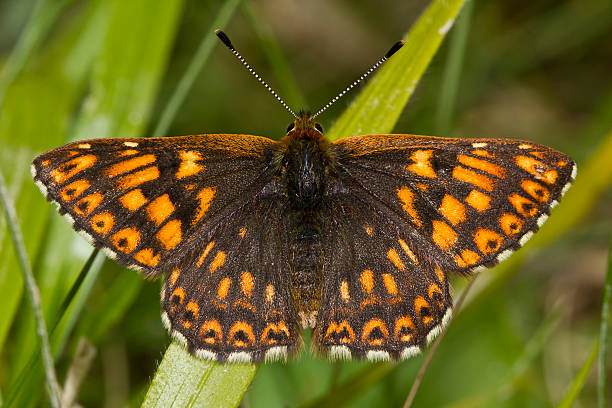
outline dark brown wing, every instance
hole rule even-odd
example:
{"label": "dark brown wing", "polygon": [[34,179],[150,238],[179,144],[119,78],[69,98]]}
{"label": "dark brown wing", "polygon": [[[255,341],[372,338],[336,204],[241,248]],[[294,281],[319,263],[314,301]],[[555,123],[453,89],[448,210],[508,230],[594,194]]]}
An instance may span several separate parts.
{"label": "dark brown wing", "polygon": [[452,139],[405,135],[370,135],[342,139],[330,145],[330,153],[334,160],[336,176],[329,183],[324,201],[325,224],[322,235],[325,254],[322,300],[317,319],[314,341],[319,350],[333,357],[363,357],[373,360],[404,359],[420,351],[442,328],[452,304],[446,273],[453,271],[466,274],[501,261],[526,242],[543,223],[575,177],[575,163],[565,155],[546,147],[523,141],[483,139]]}
{"label": "dark brown wing", "polygon": [[470,272],[481,266],[491,266],[504,259],[528,240],[547,218],[551,210],[569,187],[576,174],[575,162],[564,154],[547,147],[528,142],[504,139],[457,139],[404,135],[369,135],[342,139],[332,144],[331,150],[337,159],[336,163],[342,186],[352,194],[357,194],[367,203],[375,208],[385,209],[387,216],[394,218],[401,227],[405,240],[418,258],[431,259],[446,271]]}
{"label": "dark brown wing", "polygon": [[194,249],[200,246],[209,232],[243,206],[245,202],[259,193],[271,180],[271,161],[278,142],[256,136],[219,134],[163,138],[137,139],[103,139],[75,142],[47,152],[34,159],[32,166],[33,177],[47,199],[57,204],[59,212],[67,217],[75,229],[117,262],[151,277],[169,270]]}

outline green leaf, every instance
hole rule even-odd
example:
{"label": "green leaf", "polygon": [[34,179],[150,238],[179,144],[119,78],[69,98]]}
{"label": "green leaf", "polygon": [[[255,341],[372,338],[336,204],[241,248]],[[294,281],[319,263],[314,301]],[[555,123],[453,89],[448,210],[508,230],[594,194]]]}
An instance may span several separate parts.
{"label": "green leaf", "polygon": [[604,292],[602,305],[599,343],[600,345],[598,361],[598,408],[605,408],[607,405],[607,401],[606,397],[608,384],[607,381],[607,371],[608,367],[607,362],[607,357],[608,335],[610,315],[610,310],[612,299],[612,240],[611,242],[608,254],[608,265],[604,288]]}

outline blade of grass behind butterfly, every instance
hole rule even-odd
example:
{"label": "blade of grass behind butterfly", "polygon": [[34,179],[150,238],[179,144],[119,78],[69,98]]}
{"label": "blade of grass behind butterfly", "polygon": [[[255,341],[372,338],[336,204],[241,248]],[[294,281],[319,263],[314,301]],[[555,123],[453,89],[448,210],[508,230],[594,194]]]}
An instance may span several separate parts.
{"label": "blade of grass behind butterfly", "polygon": [[608,337],[610,316],[610,311],[612,299],[612,241],[611,241],[608,254],[608,266],[605,281],[601,316],[599,342],[600,346],[598,361],[598,408],[604,408],[607,406],[607,371],[608,367],[607,362]]}
{"label": "blade of grass behind butterfly", "polygon": [[[98,137],[107,137],[117,134],[136,137],[144,130],[145,119],[149,114],[153,98],[165,66],[170,46],[177,24],[182,2],[173,2],[170,6],[161,2],[155,4],[149,1],[129,2],[130,8],[117,2],[102,2],[107,5],[105,23],[97,34],[101,39],[108,32],[102,53],[98,56],[92,91],[79,118],[75,138]],[[72,328],[82,307],[70,307],[65,326],[60,326],[56,335],[61,345]],[[84,287],[77,297],[86,297],[91,288]],[[50,237],[51,241],[66,243],[66,238],[58,239]],[[23,393],[23,398],[34,397],[36,393]],[[35,382],[35,374],[31,373],[27,382]],[[131,29],[126,33],[123,28],[129,25]],[[76,235],[70,231],[70,242]],[[58,288],[60,293],[68,291],[64,288]],[[66,251],[61,249],[57,253],[64,255]],[[27,336],[23,342],[27,345]],[[128,108],[122,104],[130,104]],[[19,405],[27,403],[23,400]],[[151,32],[151,26],[156,28]],[[63,227],[70,229],[63,223]]]}
{"label": "blade of grass behind butterfly", "polygon": [[393,128],[424,72],[453,23],[466,0],[433,0],[404,38],[405,44],[380,70],[369,82],[344,112],[330,130],[327,135],[330,140],[336,140],[342,137],[361,134],[380,133],[390,132]]}

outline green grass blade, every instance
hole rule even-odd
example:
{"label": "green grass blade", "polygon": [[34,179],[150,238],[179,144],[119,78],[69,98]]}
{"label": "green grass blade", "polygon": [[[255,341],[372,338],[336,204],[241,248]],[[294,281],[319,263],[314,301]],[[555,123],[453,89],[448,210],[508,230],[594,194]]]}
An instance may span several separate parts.
{"label": "green grass blade", "polygon": [[577,374],[564,397],[557,406],[557,408],[571,408],[574,404],[580,393],[585,383],[593,365],[597,358],[599,346],[599,341],[596,341],[591,350],[586,360],[580,370]]}
{"label": "green grass blade", "polygon": [[452,121],[460,85],[460,81],[467,40],[470,27],[474,1],[467,1],[459,16],[454,30],[451,36],[445,69],[442,80],[441,91],[438,105],[436,134],[439,136],[448,136],[452,126]]}
{"label": "green grass blade", "polygon": [[193,357],[179,344],[173,342],[168,348],[149,389],[142,406],[146,408],[164,407],[234,407],[238,405],[257,371],[257,365],[220,365]]}
{"label": "green grass blade", "polygon": [[391,132],[410,97],[413,93],[422,75],[439,47],[442,40],[450,29],[465,0],[434,0],[428,7],[404,38],[406,44],[384,65],[336,122],[327,135],[330,140],[334,140],[351,135]]}
{"label": "green grass blade", "polygon": [[607,356],[608,334],[608,329],[610,317],[610,310],[612,298],[612,240],[611,242],[608,257],[608,267],[605,282],[601,316],[599,344],[600,344],[598,360],[598,408],[605,408],[607,405],[606,392],[607,394]]}

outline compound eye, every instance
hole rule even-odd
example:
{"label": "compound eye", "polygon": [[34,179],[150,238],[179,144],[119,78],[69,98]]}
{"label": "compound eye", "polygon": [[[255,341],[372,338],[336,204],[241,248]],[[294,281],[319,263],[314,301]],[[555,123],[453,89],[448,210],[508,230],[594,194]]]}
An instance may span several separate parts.
{"label": "compound eye", "polygon": [[287,131],[285,132],[289,133],[292,130],[294,129],[295,125],[293,122],[289,124],[287,128]]}
{"label": "compound eye", "polygon": [[317,123],[316,122],[314,126],[319,132],[323,133],[323,129],[321,125]]}

